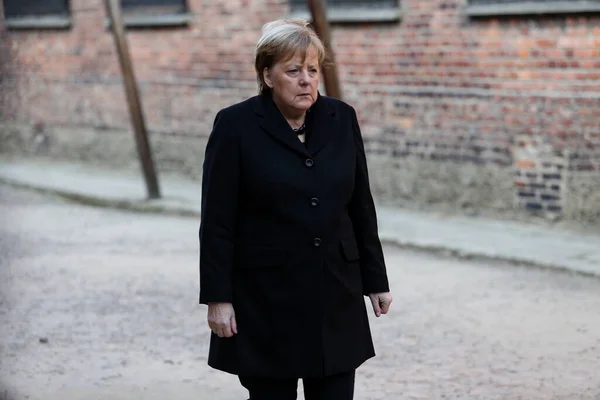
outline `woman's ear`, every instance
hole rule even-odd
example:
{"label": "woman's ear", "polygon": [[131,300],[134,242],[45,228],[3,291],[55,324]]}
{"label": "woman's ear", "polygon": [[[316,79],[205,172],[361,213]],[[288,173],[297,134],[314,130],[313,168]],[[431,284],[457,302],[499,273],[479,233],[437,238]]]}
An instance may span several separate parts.
{"label": "woman's ear", "polygon": [[272,89],[273,87],[273,83],[271,77],[271,72],[269,68],[265,67],[263,71],[263,78],[267,86]]}

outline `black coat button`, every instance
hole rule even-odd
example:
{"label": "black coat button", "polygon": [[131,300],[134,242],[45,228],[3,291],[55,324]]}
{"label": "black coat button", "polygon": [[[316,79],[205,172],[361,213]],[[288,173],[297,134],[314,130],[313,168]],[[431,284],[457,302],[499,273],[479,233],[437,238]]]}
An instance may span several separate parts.
{"label": "black coat button", "polygon": [[306,167],[310,168],[313,167],[314,163],[315,162],[311,159],[306,159],[305,162]]}
{"label": "black coat button", "polygon": [[316,247],[320,247],[322,244],[322,240],[319,238],[315,238],[314,241],[314,246]]}
{"label": "black coat button", "polygon": [[320,203],[318,198],[315,197],[311,199],[310,203],[312,207],[317,207]]}

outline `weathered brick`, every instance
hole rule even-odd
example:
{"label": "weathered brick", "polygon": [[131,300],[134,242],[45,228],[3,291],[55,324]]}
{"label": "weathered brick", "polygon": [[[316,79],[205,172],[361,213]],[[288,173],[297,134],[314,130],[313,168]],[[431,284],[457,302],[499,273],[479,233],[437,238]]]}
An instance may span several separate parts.
{"label": "weathered brick", "polygon": [[530,210],[539,210],[543,209],[543,208],[542,204],[534,202],[530,202],[525,204],[526,208]]}
{"label": "weathered brick", "polygon": [[535,161],[532,160],[528,160],[520,159],[516,161],[516,164],[517,168],[523,168],[530,169],[535,167]]}
{"label": "weathered brick", "polygon": [[560,198],[558,196],[552,195],[543,194],[540,196],[541,200],[545,201],[550,200],[560,200]]}
{"label": "weathered brick", "polygon": [[527,192],[519,191],[518,193],[519,197],[530,198],[534,197],[536,196],[534,192]]}
{"label": "weathered brick", "polygon": [[561,174],[543,174],[543,179],[550,180],[558,180],[562,178]]}
{"label": "weathered brick", "polygon": [[[564,168],[569,169],[568,179],[600,171],[599,161],[576,162],[554,154],[582,153],[591,156],[600,154],[600,145],[583,152],[579,150],[600,139],[600,60],[600,15],[469,19],[463,15],[465,0],[403,0],[403,20],[397,24],[360,24],[332,26],[332,37],[345,100],[357,108],[363,132],[375,146],[369,147],[369,156],[380,156],[388,160],[422,160],[419,169],[430,164],[432,188],[443,186],[450,194],[461,179],[448,180],[443,173],[444,165],[489,166],[495,173],[477,190],[487,194],[490,185],[512,191],[498,207],[509,207],[520,186],[513,182],[513,171],[537,185],[565,180]],[[150,132],[163,135],[178,134],[195,141],[206,136],[218,109],[257,93],[251,55],[263,23],[285,16],[289,8],[286,0],[188,0],[193,17],[189,27],[133,30],[127,33]],[[103,0],[71,0],[74,24],[71,30],[35,32],[5,30],[0,20],[0,116],[3,121],[26,123],[41,121],[52,127],[77,125],[122,130],[130,129],[119,66],[110,32],[104,26]],[[420,169],[398,179],[421,181]],[[562,196],[569,185],[548,186]],[[376,187],[377,192],[387,193],[389,186]],[[540,186],[530,186],[534,190],[543,190]],[[491,206],[487,200],[479,206]]]}

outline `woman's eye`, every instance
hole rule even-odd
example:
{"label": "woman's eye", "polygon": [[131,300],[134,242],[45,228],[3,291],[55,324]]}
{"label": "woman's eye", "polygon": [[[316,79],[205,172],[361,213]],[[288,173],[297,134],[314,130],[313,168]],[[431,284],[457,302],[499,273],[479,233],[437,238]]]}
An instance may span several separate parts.
{"label": "woman's eye", "polygon": [[292,70],[288,70],[288,74],[289,73],[293,74],[298,73],[298,69],[290,69]]}

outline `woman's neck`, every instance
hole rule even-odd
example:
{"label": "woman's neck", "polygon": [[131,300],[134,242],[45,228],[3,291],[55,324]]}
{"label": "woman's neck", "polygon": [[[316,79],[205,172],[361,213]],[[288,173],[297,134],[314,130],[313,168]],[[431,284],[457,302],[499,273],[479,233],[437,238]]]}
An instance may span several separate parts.
{"label": "woman's neck", "polygon": [[303,113],[301,116],[297,117],[289,117],[284,114],[284,116],[288,123],[291,127],[293,129],[299,129],[303,124],[304,126],[306,113]]}
{"label": "woman's neck", "polygon": [[302,111],[298,112],[297,110],[290,110],[283,105],[278,102],[276,98],[273,99],[277,107],[280,111],[292,129],[297,129],[301,127],[305,122],[306,115],[306,111]]}

